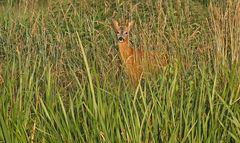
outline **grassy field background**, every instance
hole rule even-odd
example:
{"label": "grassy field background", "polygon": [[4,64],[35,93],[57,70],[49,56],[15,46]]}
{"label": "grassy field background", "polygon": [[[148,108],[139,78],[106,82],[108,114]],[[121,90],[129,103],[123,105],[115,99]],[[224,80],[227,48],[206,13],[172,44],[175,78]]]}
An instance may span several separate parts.
{"label": "grassy field background", "polygon": [[[236,0],[167,0],[131,0],[125,1],[115,0],[111,1],[91,0],[57,0],[53,1],[41,0],[36,1],[20,0],[0,0],[0,142],[12,143],[41,142],[53,143],[91,142],[188,142],[231,143],[240,142],[240,67],[239,63],[240,49],[240,2]],[[116,20],[134,20],[135,24],[130,37],[135,47],[141,46],[146,50],[157,50],[169,53],[170,64],[162,70],[156,78],[145,81],[137,91],[133,90],[120,60],[114,31],[110,20],[114,14]]]}

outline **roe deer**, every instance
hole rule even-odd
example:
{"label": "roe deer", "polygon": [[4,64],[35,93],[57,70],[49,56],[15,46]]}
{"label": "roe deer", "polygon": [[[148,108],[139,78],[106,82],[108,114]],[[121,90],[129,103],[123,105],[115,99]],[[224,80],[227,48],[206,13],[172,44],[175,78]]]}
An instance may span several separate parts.
{"label": "roe deer", "polygon": [[141,79],[143,74],[149,73],[151,74],[167,64],[168,62],[167,54],[157,52],[153,51],[145,51],[141,49],[134,48],[128,38],[130,30],[135,22],[132,21],[125,24],[119,24],[116,20],[112,19],[113,25],[115,29],[118,42],[118,46],[120,54],[121,54],[121,58],[127,74],[131,80],[132,83],[135,88],[138,86],[139,82]]}

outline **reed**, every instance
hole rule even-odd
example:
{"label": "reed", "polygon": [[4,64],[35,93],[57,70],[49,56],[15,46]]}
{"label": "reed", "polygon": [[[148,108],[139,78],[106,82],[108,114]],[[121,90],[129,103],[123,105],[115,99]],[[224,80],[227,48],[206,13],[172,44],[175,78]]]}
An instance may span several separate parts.
{"label": "reed", "polygon": [[[106,142],[223,142],[240,142],[240,113],[239,102],[240,98],[239,59],[239,4],[238,0],[216,1],[209,2],[198,0],[167,1],[161,0],[117,1],[104,1],[100,5],[99,1],[89,0],[74,1],[68,0],[49,1],[45,4],[40,2],[23,0],[0,2],[0,123],[0,142]],[[167,52],[169,61],[164,70],[160,70],[153,79],[146,79],[136,93],[131,92],[131,84],[124,70],[126,65],[121,60],[115,35],[112,25],[111,16],[115,12],[115,19],[131,19],[135,21],[134,27],[129,34],[134,49],[140,47],[145,51],[158,51],[162,53]]]}

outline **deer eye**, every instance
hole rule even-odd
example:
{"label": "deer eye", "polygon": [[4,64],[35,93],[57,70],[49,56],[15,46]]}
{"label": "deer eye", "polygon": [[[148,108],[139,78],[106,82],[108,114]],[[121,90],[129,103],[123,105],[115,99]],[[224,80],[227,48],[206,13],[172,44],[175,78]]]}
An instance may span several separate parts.
{"label": "deer eye", "polygon": [[120,34],[119,30],[118,32],[117,30],[117,34]]}
{"label": "deer eye", "polygon": [[128,32],[125,32],[125,34],[128,34]]}

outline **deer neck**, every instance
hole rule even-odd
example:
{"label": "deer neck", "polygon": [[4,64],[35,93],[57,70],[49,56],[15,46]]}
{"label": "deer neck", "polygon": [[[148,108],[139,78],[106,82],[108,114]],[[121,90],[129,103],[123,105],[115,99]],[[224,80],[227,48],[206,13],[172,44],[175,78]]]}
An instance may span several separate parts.
{"label": "deer neck", "polygon": [[123,42],[118,42],[119,51],[121,55],[121,57],[124,63],[128,60],[126,59],[129,59],[130,55],[131,57],[133,53],[133,48],[131,47],[131,43],[127,40]]}

